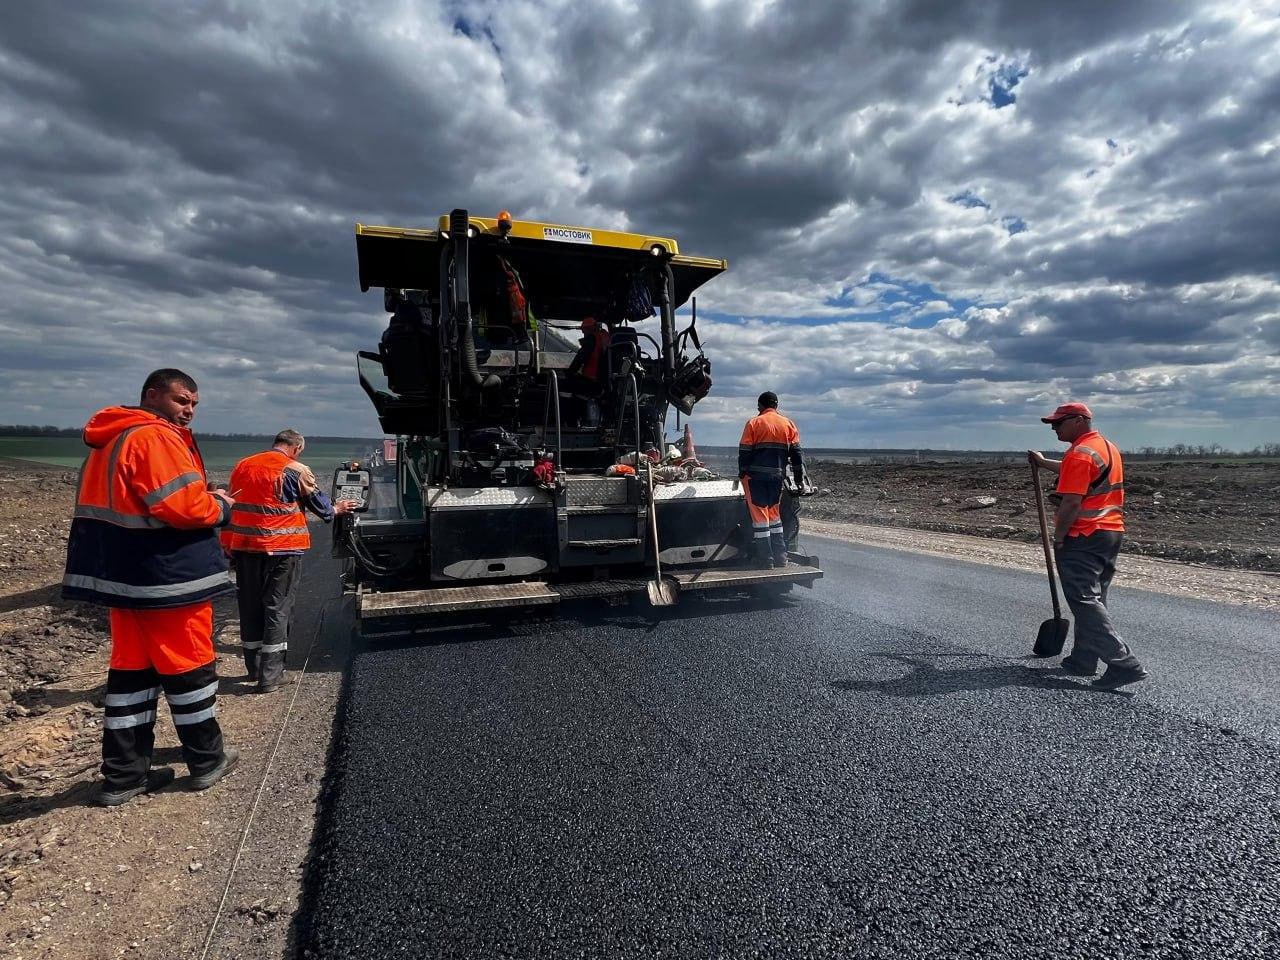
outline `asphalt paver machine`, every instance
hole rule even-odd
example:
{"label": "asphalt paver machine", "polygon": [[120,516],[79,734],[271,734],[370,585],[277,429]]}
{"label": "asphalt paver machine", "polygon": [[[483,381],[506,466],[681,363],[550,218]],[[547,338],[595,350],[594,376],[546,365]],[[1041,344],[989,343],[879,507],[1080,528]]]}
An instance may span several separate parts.
{"label": "asphalt paver machine", "polygon": [[375,350],[358,353],[359,379],[388,437],[395,437],[394,486],[346,463],[335,477],[335,495],[353,494],[368,507],[335,522],[334,548],[366,634],[409,630],[437,614],[463,614],[497,608],[545,607],[578,597],[644,595],[657,566],[678,596],[716,591],[784,592],[797,583],[808,587],[822,575],[815,558],[792,554],[787,566],[753,570],[748,563],[750,523],[738,479],[716,477],[665,432],[669,413],[686,418],[711,387],[710,362],[703,353],[694,319],[681,331],[675,314],[700,286],[727,269],[727,261],[684,255],[670,238],[536,222],[473,217],[460,208],[440,218],[434,230],[356,225],[360,289],[382,288],[388,323]]}

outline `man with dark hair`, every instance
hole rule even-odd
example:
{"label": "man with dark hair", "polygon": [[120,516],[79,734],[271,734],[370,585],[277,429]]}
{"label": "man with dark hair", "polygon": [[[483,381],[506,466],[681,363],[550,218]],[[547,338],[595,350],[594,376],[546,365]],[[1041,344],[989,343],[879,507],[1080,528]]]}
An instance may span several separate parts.
{"label": "man with dark hair", "polygon": [[231,488],[238,493],[230,521],[222,535],[223,546],[235,561],[242,649],[248,680],[258,682],[259,693],[271,693],[283,683],[290,620],[302,557],[311,544],[304,507],[328,522],[358,505],[353,501],[330,502],[319,490],[313,472],[298,460],[305,447],[305,439],[297,430],[283,429],[276,435],[271,449],[240,460],[231,474]]}
{"label": "man with dark hair", "polygon": [[1118,634],[1108,615],[1107,596],[1123,537],[1124,472],[1120,451],[1093,428],[1091,408],[1082,403],[1065,403],[1041,420],[1050,425],[1058,439],[1071,445],[1061,461],[1050,460],[1037,451],[1028,451],[1028,460],[1037,467],[1059,474],[1056,492],[1062,496],[1054,517],[1056,563],[1064,594],[1075,620],[1073,650],[1062,662],[1063,670],[1076,676],[1093,677],[1100,659],[1108,665],[1104,674],[1092,686],[1109,691],[1147,678],[1148,673]]}
{"label": "man with dark hair", "polygon": [[172,384],[177,383],[193,394],[198,394],[198,386],[194,380],[182,371],[175,368],[162,368],[149,374],[142,386],[140,404],[146,405],[148,392],[154,391],[166,391]]}
{"label": "man with dark hair", "polygon": [[739,475],[743,482],[753,531],[752,560],[760,567],[784,567],[787,562],[787,551],[780,512],[780,505],[786,465],[790,463],[796,483],[803,488],[805,483],[804,468],[798,429],[792,421],[778,412],[778,397],[770,390],[758,396],[758,415],[747,422],[740,440],[738,459]]}
{"label": "man with dark hair", "polygon": [[208,789],[236,766],[238,751],[225,748],[216,715],[216,657],[212,639],[212,598],[234,590],[215,530],[229,521],[234,501],[225,491],[209,489],[202,460],[189,427],[199,400],[195,381],[177,369],[161,369],[147,376],[139,407],[110,406],[92,415],[82,435],[90,451],[83,467],[68,544],[63,597],[109,607],[112,645],[105,699],[102,772],[105,780],[95,799],[103,806],[116,806],[141,793],[159,789],[175,779],[172,769],[151,770],[158,696],[164,692],[195,790]]}

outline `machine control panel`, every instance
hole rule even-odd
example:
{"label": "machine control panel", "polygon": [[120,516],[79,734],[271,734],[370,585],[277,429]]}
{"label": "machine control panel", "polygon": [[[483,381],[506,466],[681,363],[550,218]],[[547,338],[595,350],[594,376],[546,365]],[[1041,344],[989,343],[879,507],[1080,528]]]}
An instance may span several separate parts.
{"label": "machine control panel", "polygon": [[360,468],[357,462],[344,465],[335,471],[331,497],[332,501],[345,500],[355,501],[360,505],[355,508],[355,512],[362,512],[368,509],[371,495],[371,472]]}

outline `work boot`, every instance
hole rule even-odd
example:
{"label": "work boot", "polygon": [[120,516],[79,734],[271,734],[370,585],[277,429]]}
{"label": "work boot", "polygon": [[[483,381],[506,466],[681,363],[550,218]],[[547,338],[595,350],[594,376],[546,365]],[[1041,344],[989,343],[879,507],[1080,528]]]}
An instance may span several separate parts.
{"label": "work boot", "polygon": [[1111,691],[1126,685],[1147,679],[1149,675],[1145,668],[1140,665],[1133,668],[1118,668],[1114,665],[1108,667],[1102,676],[1090,685],[1097,690]]}
{"label": "work boot", "polygon": [[1080,677],[1092,677],[1096,675],[1097,670],[1096,665],[1091,668],[1068,656],[1061,661],[1060,666],[1061,670],[1070,675]]}
{"label": "work boot", "polygon": [[191,777],[190,784],[190,789],[194,791],[202,791],[210,788],[226,776],[237,766],[239,758],[239,751],[235,748],[227,748],[224,752],[223,757],[215,767],[207,773]]}
{"label": "work boot", "polygon": [[165,767],[149,770],[143,782],[133,787],[119,790],[109,790],[104,782],[100,787],[94,797],[95,804],[104,807],[112,807],[120,805],[141,794],[159,791],[173,782],[175,775],[173,769]]}
{"label": "work boot", "polygon": [[776,568],[785,567],[787,563],[787,551],[784,538],[780,533],[772,533],[769,540],[771,553],[772,566]]}
{"label": "work boot", "polygon": [[766,537],[752,540],[751,556],[752,566],[761,569],[773,569],[773,559],[769,541]]}

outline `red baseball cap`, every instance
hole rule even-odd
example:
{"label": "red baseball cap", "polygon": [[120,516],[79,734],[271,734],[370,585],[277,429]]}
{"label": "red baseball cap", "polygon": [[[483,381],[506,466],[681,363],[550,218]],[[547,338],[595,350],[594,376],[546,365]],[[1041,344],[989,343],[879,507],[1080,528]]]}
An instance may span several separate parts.
{"label": "red baseball cap", "polygon": [[1045,423],[1053,423],[1072,416],[1079,416],[1092,420],[1094,415],[1086,404],[1077,402],[1068,402],[1057,407],[1050,416],[1040,418]]}

